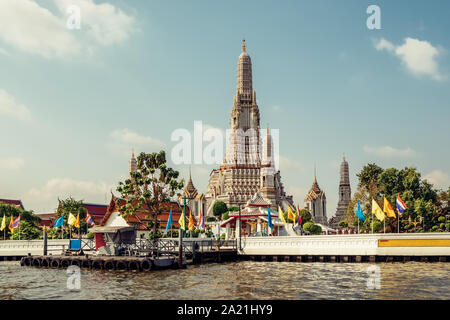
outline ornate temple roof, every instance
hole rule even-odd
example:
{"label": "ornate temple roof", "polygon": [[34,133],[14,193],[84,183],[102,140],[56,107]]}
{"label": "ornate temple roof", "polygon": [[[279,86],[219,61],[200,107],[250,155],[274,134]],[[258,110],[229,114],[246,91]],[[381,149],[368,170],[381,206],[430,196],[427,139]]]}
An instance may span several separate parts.
{"label": "ornate temple roof", "polygon": [[190,173],[188,182],[183,191],[182,196],[183,197],[192,198],[196,198],[197,194],[198,196],[198,192],[197,190],[193,184],[191,177],[191,171]]}
{"label": "ornate temple roof", "polygon": [[309,201],[314,200],[318,198],[326,198],[325,195],[325,194],[320,188],[317,182],[316,175],[315,173],[314,178],[314,180],[311,188],[307,194],[305,198],[305,201]]}

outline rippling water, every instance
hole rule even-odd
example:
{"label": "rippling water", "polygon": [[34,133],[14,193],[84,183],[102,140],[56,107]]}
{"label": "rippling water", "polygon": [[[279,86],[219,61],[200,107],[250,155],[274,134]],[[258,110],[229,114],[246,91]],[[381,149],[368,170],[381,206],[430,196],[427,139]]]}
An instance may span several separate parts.
{"label": "rippling water", "polygon": [[18,262],[0,262],[0,299],[187,299],[363,299],[450,299],[450,263],[424,263],[418,262],[396,263],[377,263],[381,271],[381,289],[367,289],[368,268],[369,264],[344,263],[249,262],[249,261],[229,263],[196,265],[182,270],[165,270],[146,273],[119,271],[81,270],[81,289],[77,291],[67,289],[68,274],[63,269],[41,269],[29,267],[21,267]]}

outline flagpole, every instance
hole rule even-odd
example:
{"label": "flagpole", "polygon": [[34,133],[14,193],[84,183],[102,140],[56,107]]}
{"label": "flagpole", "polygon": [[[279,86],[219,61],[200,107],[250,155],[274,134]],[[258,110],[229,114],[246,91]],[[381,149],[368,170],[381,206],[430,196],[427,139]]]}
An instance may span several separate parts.
{"label": "flagpole", "polygon": [[372,211],[372,235],[374,232],[374,226],[373,213],[373,209]]}
{"label": "flagpole", "polygon": [[399,234],[400,233],[399,224],[400,215],[398,210],[397,208],[397,213],[398,227],[397,231],[399,231],[397,233]]}

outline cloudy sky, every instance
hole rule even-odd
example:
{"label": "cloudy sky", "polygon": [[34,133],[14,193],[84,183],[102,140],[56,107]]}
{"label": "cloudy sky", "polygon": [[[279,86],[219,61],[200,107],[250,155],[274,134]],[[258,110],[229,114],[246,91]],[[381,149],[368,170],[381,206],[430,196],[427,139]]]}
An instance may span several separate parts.
{"label": "cloudy sky", "polygon": [[[57,199],[72,195],[87,202],[105,203],[118,181],[126,176],[131,150],[151,152],[165,149],[169,154],[175,144],[170,137],[174,130],[184,128],[192,132],[195,120],[202,121],[205,127],[227,129],[235,91],[236,63],[241,50],[241,39],[245,37],[253,65],[253,81],[261,114],[261,125],[280,130],[280,168],[285,188],[300,205],[312,183],[315,164],[319,184],[327,194],[329,218],[335,213],[339,179],[339,166],[344,152],[349,162],[352,188],[356,189],[356,173],[369,161],[384,167],[414,166],[437,187],[446,188],[450,183],[449,117],[450,113],[449,1],[375,1],[381,7],[381,30],[368,30],[366,9],[374,1],[241,1],[35,0],[0,0],[0,198],[22,199],[26,208],[39,212],[51,211],[57,206]],[[201,193],[205,190],[212,165],[191,165],[194,183]],[[69,9],[74,4],[81,9],[81,29],[68,29],[67,23],[73,12]],[[189,165],[175,165],[185,177],[188,173]]]}

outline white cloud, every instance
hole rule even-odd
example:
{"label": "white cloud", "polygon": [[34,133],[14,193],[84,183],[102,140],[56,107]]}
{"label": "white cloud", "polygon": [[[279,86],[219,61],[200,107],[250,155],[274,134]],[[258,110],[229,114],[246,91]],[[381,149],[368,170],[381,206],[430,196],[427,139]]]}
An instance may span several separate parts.
{"label": "white cloud", "polygon": [[430,183],[432,184],[437,188],[446,189],[450,187],[450,177],[447,173],[440,170],[434,170],[423,177]]}
{"label": "white cloud", "polygon": [[55,3],[63,15],[65,14],[68,7],[72,5],[75,5],[79,7],[81,11],[81,29],[87,29],[88,35],[102,45],[110,45],[120,43],[128,39],[131,33],[135,31],[135,20],[133,17],[126,15],[123,11],[111,4],[107,3],[96,4],[91,0],[55,0]]}
{"label": "white cloud", "polygon": [[25,106],[16,102],[16,100],[4,90],[0,89],[0,115],[10,116],[22,120],[28,120],[31,118],[31,114],[28,108]]}
{"label": "white cloud", "polygon": [[164,143],[160,140],[149,136],[144,136],[137,133],[126,128],[114,130],[110,134],[110,140],[107,144],[107,148],[113,152],[117,152],[123,155],[130,155],[131,150],[134,148],[136,152],[142,152],[140,151],[148,152],[152,150],[155,151],[159,151],[159,148],[163,147]]}
{"label": "white cloud", "polygon": [[379,39],[375,44],[376,50],[380,51],[385,50],[399,58],[408,71],[417,76],[427,76],[434,80],[443,80],[446,78],[441,73],[436,59],[441,54],[440,50],[432,45],[427,41],[423,41],[411,38],[404,38],[404,44],[397,46],[383,38]]}
{"label": "white cloud", "polygon": [[3,169],[12,170],[16,170],[21,168],[24,167],[25,163],[25,161],[23,158],[17,157],[9,157],[5,158],[0,158],[0,168]]}
{"label": "white cloud", "polygon": [[[5,44],[28,53],[39,55],[46,58],[66,58],[83,53],[89,55],[96,46],[116,44],[126,40],[134,30],[134,18],[125,14],[123,11],[108,3],[96,4],[91,0],[54,0],[60,15],[56,15],[48,9],[31,0],[0,0],[0,38]],[[66,10],[69,5],[78,5],[81,9],[81,29],[68,30],[66,23],[69,16]]]}
{"label": "white cloud", "polygon": [[408,157],[413,156],[417,153],[414,150],[408,147],[404,149],[398,149],[390,146],[374,147],[364,146],[363,149],[366,153],[375,155],[381,157]]}
{"label": "white cloud", "polygon": [[71,196],[77,200],[83,200],[86,202],[97,202],[104,203],[105,195],[109,198],[110,190],[115,190],[115,186],[102,182],[82,181],[69,178],[54,178],[47,181],[43,186],[31,189],[26,193],[24,198],[31,209],[39,211],[47,211],[55,209],[57,206],[58,196],[61,200]]}

